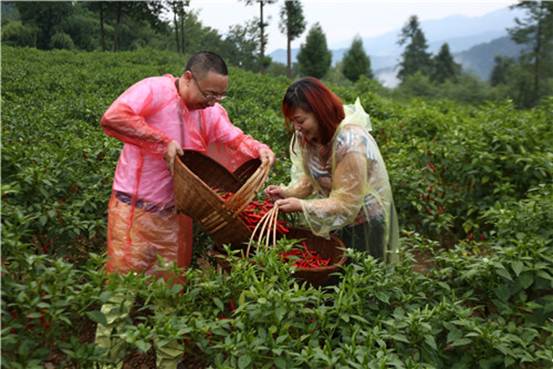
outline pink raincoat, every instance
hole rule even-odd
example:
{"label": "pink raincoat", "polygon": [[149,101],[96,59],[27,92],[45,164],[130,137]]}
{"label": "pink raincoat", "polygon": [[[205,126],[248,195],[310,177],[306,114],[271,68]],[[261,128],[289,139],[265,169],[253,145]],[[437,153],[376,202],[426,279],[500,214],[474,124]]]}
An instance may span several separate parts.
{"label": "pink raincoat", "polygon": [[117,98],[102,117],[101,124],[106,134],[121,140],[124,144],[116,169],[112,195],[108,210],[108,250],[107,271],[122,273],[133,271],[156,273],[158,255],[183,267],[190,264],[192,253],[192,223],[190,218],[176,214],[174,204],[173,179],[163,158],[168,144],[173,140],[178,141],[183,149],[194,150],[206,153],[233,171],[247,160],[259,157],[259,150],[268,147],[246,135],[231,123],[224,108],[218,104],[202,110],[188,110],[176,88],[176,78],[170,75],[145,79],[133,85]]}

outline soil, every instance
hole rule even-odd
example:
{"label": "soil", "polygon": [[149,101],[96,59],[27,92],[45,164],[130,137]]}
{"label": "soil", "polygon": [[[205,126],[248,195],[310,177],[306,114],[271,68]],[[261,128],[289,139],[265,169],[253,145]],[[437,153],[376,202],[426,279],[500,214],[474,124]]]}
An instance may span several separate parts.
{"label": "soil", "polygon": [[432,256],[430,252],[426,252],[415,250],[413,250],[413,253],[415,260],[413,264],[413,271],[421,273],[425,273],[432,269],[435,265]]}

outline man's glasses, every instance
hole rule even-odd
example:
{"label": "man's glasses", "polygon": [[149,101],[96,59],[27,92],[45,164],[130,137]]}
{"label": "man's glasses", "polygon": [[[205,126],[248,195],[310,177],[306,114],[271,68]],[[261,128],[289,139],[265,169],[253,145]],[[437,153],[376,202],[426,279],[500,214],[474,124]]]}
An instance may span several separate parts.
{"label": "man's glasses", "polygon": [[208,101],[220,101],[224,100],[227,97],[226,94],[222,94],[206,93],[200,86],[196,78],[192,73],[192,77],[195,82],[198,89],[204,98]]}

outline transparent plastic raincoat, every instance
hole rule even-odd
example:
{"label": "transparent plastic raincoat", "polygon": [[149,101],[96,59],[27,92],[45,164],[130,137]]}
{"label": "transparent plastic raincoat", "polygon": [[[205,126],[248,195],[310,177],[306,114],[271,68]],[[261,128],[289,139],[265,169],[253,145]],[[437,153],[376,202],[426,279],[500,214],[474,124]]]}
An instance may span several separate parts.
{"label": "transparent plastic raincoat", "polygon": [[131,271],[155,273],[158,255],[182,267],[190,264],[192,252],[192,219],[175,213],[172,176],[163,158],[168,144],[173,140],[181,144],[181,148],[203,152],[213,157],[232,171],[249,159],[258,158],[260,149],[268,147],[243,133],[231,123],[224,108],[218,104],[202,110],[188,110],[177,91],[176,78],[170,75],[145,79],[133,85],[117,98],[102,117],[101,124],[106,134],[121,140],[124,144],[117,166],[108,211],[108,256],[106,268],[108,272],[125,273]]}
{"label": "transparent plastic raincoat", "polygon": [[[385,165],[375,140],[369,133],[372,129],[369,116],[364,110],[358,98],[354,105],[344,105],[345,117],[338,127],[334,136],[326,148],[305,142],[298,132],[290,147],[291,166],[291,181],[284,191],[285,197],[296,197],[301,199],[303,220],[314,234],[328,238],[331,232],[337,231],[345,242],[346,246],[367,251],[372,255],[388,262],[396,262],[399,243],[398,224],[390,185]],[[330,153],[327,160],[322,159],[325,150]]]}

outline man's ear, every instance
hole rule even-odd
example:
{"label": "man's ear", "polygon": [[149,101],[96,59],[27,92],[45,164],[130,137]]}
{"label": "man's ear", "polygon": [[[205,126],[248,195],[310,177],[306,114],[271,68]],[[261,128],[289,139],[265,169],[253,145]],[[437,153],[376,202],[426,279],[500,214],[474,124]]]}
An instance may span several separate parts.
{"label": "man's ear", "polygon": [[182,76],[183,79],[189,83],[193,78],[192,72],[187,70],[187,72],[186,70]]}

